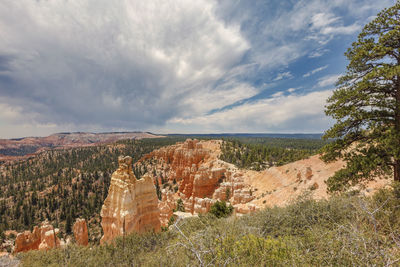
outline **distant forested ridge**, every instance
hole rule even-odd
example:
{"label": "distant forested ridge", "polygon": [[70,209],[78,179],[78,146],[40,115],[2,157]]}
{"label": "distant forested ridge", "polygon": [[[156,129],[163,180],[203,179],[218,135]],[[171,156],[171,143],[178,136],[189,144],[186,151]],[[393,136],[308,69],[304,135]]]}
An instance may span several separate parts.
{"label": "distant forested ridge", "polygon": [[220,133],[218,134],[168,134],[168,136],[174,137],[187,136],[185,137],[207,138],[277,138],[298,139],[321,139],[323,135],[322,133],[313,133],[309,134],[299,133],[290,134],[278,133]]}
{"label": "distant forested ridge", "polygon": [[243,137],[241,138],[231,138],[225,139],[221,148],[222,152],[220,158],[225,161],[234,164],[240,168],[259,170],[265,169],[274,166],[278,166],[306,158],[310,156],[318,153],[320,149],[329,142],[319,139],[295,139],[283,138]]}

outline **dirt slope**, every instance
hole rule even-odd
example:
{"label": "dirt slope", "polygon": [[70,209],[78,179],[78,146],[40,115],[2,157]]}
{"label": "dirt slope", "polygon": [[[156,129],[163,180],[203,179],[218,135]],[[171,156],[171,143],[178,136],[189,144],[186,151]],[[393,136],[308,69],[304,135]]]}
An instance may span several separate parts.
{"label": "dirt slope", "polygon": [[[319,157],[319,155],[315,155],[306,159],[287,164],[279,167],[273,167],[261,172],[250,171],[246,171],[244,175],[246,183],[250,184],[255,190],[256,198],[251,202],[261,207],[264,206],[282,206],[301,195],[304,191],[308,190],[312,192],[314,198],[319,199],[328,197],[327,188],[325,181],[344,166],[343,161],[338,161],[328,164],[324,163]],[[389,183],[389,180],[381,179],[377,181],[368,183],[362,192],[366,194],[370,194]]]}

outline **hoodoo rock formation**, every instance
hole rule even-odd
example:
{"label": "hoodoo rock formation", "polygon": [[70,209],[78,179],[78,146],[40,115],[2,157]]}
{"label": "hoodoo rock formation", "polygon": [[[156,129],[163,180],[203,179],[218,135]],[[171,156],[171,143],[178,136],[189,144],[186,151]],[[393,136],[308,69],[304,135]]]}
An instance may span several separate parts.
{"label": "hoodoo rock formation", "polygon": [[52,225],[51,225],[46,221],[42,223],[41,227],[35,226],[33,232],[27,231],[18,234],[15,241],[14,253],[25,252],[31,250],[46,250],[61,246],[60,245],[60,241],[57,236],[59,230],[58,228],[54,229]]}
{"label": "hoodoo rock formation", "polygon": [[[245,205],[234,206],[237,204],[245,204],[253,199],[251,187],[243,182],[243,175],[237,168],[230,164],[218,159],[221,152],[220,147],[222,141],[218,140],[206,141],[201,141],[188,139],[183,143],[161,148],[146,155],[135,165],[140,168],[148,170],[147,175],[151,175],[153,180],[161,182],[162,192],[162,199],[159,203],[162,225],[167,225],[168,221],[176,207],[176,201],[181,198],[186,212],[197,213],[203,213],[208,212],[212,204],[219,200],[225,200],[230,202],[239,212],[248,213],[250,209]],[[258,207],[252,207],[254,211]]]}
{"label": "hoodoo rock formation", "polygon": [[85,219],[80,219],[78,218],[74,224],[73,227],[73,231],[76,242],[76,244],[84,246],[87,246],[88,244],[88,231],[86,221]]}
{"label": "hoodoo rock formation", "polygon": [[133,232],[142,233],[148,231],[153,231],[157,232],[161,230],[160,221],[160,213],[156,191],[152,177],[145,176],[138,181],[132,171],[132,157],[118,157],[119,168],[112,174],[110,186],[107,197],[102,207],[101,214],[102,220],[101,224],[103,229],[104,234],[101,239],[101,243],[108,242],[119,236]]}
{"label": "hoodoo rock formation", "polygon": [[[228,201],[234,208],[237,215],[250,213],[256,211],[265,206],[280,206],[285,205],[306,191],[311,191],[314,198],[328,198],[325,181],[345,164],[341,161],[326,164],[316,155],[278,167],[272,167],[263,171],[256,171],[239,169],[235,166],[219,159],[222,141],[218,140],[202,141],[188,139],[184,142],[158,149],[146,155],[135,164],[135,168],[142,172],[146,171],[160,188],[161,198],[159,202],[160,216],[162,225],[166,226],[175,209],[181,210],[183,205],[185,211],[195,214],[208,212],[213,204],[218,200]],[[382,179],[367,185],[367,192],[372,192],[370,188],[381,188],[384,184]],[[179,199],[181,207],[176,207]]]}
{"label": "hoodoo rock formation", "polygon": [[17,235],[15,241],[14,253],[23,252],[31,250],[38,250],[39,246],[41,242],[40,233],[40,229],[36,226],[35,226],[32,233],[29,231],[25,231]]}

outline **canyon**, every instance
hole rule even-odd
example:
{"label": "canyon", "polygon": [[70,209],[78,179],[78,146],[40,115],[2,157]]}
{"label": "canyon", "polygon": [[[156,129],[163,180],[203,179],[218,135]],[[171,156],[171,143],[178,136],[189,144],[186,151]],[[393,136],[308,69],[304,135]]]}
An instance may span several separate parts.
{"label": "canyon", "polygon": [[[177,206],[178,201],[182,201],[185,211],[193,214],[206,213],[216,201],[225,201],[232,205],[237,216],[257,211],[268,206],[284,206],[308,191],[316,199],[328,198],[327,188],[325,182],[333,174],[344,166],[344,162],[338,161],[328,164],[322,161],[318,155],[277,167],[272,167],[262,171],[256,171],[241,169],[232,164],[223,161],[219,159],[221,152],[221,140],[200,141],[188,139],[184,142],[158,149],[146,155],[136,163],[135,167],[146,171],[146,176],[150,177],[160,189],[161,195],[159,205],[161,224],[166,227]],[[361,190],[365,194],[371,194],[388,183],[386,179],[379,179],[365,185]]]}
{"label": "canyon", "polygon": [[[278,167],[272,167],[262,171],[256,171],[238,168],[234,165],[220,159],[222,140],[213,140],[203,141],[188,139],[186,141],[159,148],[143,156],[133,166],[133,159],[129,156],[119,156],[118,161],[118,169],[112,173],[109,189],[100,212],[103,234],[99,243],[110,243],[117,237],[132,233],[157,232],[161,231],[161,227],[167,227],[171,222],[171,218],[176,216],[184,218],[194,215],[207,213],[213,204],[219,201],[225,201],[234,208],[234,216],[240,216],[260,210],[266,207],[287,205],[307,191],[314,199],[325,199],[329,197],[325,181],[345,164],[341,161],[326,164],[316,155]],[[57,235],[58,229],[54,229],[48,222],[44,222],[40,227],[35,227],[32,232],[26,231],[17,235],[14,252],[42,249],[49,249],[62,246],[67,242],[58,239]],[[75,243],[79,245],[88,245],[88,228],[84,219],[77,219],[73,227]],[[379,179],[365,185],[360,189],[362,193],[367,195],[371,194],[388,183],[386,179]],[[133,168],[143,174],[141,178],[135,176]]]}
{"label": "canyon", "polygon": [[185,211],[194,214],[208,212],[211,206],[218,200],[222,200],[229,201],[234,207],[236,212],[241,213],[246,213],[260,209],[256,205],[248,204],[253,198],[251,185],[245,184],[244,181],[243,173],[231,164],[225,162],[219,159],[221,140],[201,141],[188,139],[185,142],[170,146],[161,148],[146,155],[136,163],[136,167],[148,170],[147,174],[161,187],[161,199],[159,206],[161,213],[161,222],[163,226],[167,226],[174,209],[176,209],[178,199],[182,201]]}

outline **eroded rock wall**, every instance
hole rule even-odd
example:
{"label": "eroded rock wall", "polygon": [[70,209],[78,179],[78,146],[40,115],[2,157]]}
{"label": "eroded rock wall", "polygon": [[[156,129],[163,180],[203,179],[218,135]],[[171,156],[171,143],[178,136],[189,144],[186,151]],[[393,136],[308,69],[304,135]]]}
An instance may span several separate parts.
{"label": "eroded rock wall", "polygon": [[41,224],[41,227],[35,226],[32,232],[28,231],[23,232],[18,234],[15,241],[14,253],[25,252],[31,250],[46,250],[51,249],[56,247],[60,247],[60,241],[57,236],[59,232],[58,228],[54,229],[53,226],[48,223],[48,221],[46,221]]}
{"label": "eroded rock wall", "polygon": [[[243,182],[242,173],[231,164],[218,159],[220,152],[221,140],[201,141],[188,139],[185,142],[159,149],[152,152],[143,157],[135,166],[146,169],[154,181],[160,183],[162,199],[159,202],[162,226],[166,226],[176,206],[176,200],[182,199],[184,208],[186,212],[197,213],[206,213],[217,200],[222,200],[230,202],[239,212],[239,207],[235,207],[236,204],[244,204],[255,198],[251,194],[251,188]],[[247,210],[242,213],[248,213],[250,209],[246,210],[246,206],[241,205],[240,211]]]}

